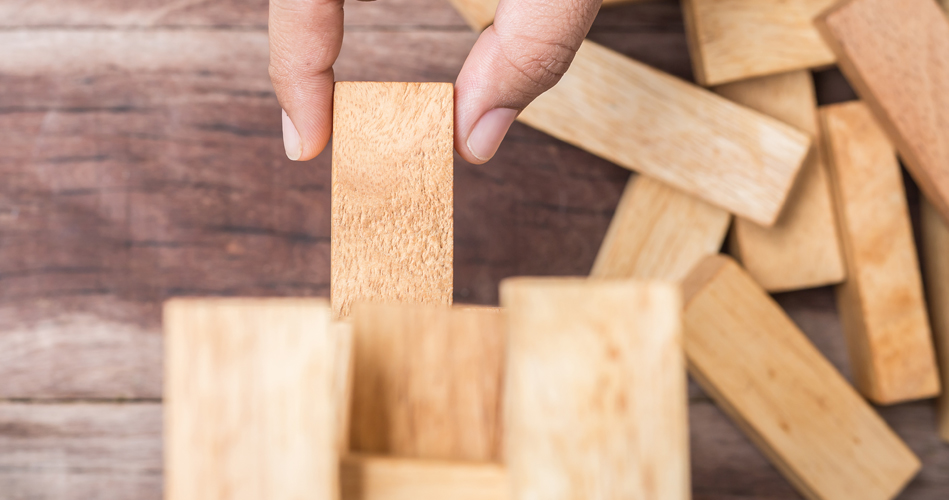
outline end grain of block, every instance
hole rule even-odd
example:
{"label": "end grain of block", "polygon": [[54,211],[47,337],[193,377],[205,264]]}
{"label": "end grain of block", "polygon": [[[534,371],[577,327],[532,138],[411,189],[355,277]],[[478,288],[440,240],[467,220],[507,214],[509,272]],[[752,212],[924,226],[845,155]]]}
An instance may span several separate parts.
{"label": "end grain of block", "polygon": [[450,304],[452,299],[453,270],[453,87],[444,83],[403,83],[337,82],[335,91],[332,182],[331,275],[331,299],[335,318],[347,316],[351,303],[361,300],[438,304]]}
{"label": "end grain of block", "polygon": [[855,380],[862,393],[876,403],[889,404],[939,395],[940,386],[915,245],[900,169],[893,147],[865,104],[857,102],[821,107],[821,127],[838,216],[838,222],[847,270],[847,281],[837,287],[837,299]]}
{"label": "end grain of block", "polygon": [[707,258],[695,268],[683,284],[685,349],[690,373],[798,490],[805,497],[811,499],[840,499],[887,500],[895,497],[920,468],[920,461],[879,416],[808,340],[767,293],[730,258],[720,255]]}
{"label": "end grain of block", "polygon": [[[925,274],[926,295],[942,379],[942,387],[949,387],[949,226],[931,203],[923,199],[921,213],[923,267]],[[938,427],[940,436],[945,442],[949,440],[949,391],[943,391],[938,402]]]}

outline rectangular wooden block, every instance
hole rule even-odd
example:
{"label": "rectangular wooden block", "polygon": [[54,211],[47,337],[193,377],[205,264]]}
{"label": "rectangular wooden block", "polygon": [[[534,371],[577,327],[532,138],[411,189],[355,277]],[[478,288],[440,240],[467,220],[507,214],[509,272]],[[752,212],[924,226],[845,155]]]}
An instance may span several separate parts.
{"label": "rectangular wooden block", "polygon": [[371,300],[416,303],[450,304],[452,299],[453,271],[453,86],[445,83],[406,83],[338,82],[335,87],[332,173],[331,294],[334,317],[346,316],[352,303],[359,300]]}
{"label": "rectangular wooden block", "polygon": [[718,253],[732,217],[728,212],[645,176],[632,176],[629,181],[615,212],[590,274],[594,278],[627,278],[679,281],[705,256]]}
{"label": "rectangular wooden block", "polygon": [[[921,207],[922,251],[926,295],[941,374],[942,387],[949,387],[949,226],[931,203],[923,198]],[[938,401],[938,426],[940,437],[945,441],[949,441],[949,392],[944,390]]]}
{"label": "rectangular wooden block", "polygon": [[695,77],[701,85],[714,85],[795,70],[832,65],[835,60],[834,54],[825,44],[813,23],[813,18],[839,0],[728,0],[684,0],[682,5]]}
{"label": "rectangular wooden block", "polygon": [[949,22],[941,9],[931,0],[854,0],[842,3],[815,20],[828,44],[836,54],[842,71],[863,101],[867,103],[897,149],[904,163],[920,188],[945,218],[949,218],[949,94],[945,90],[949,85]]}
{"label": "rectangular wooden block", "polygon": [[803,495],[810,499],[853,499],[880,500],[893,498],[918,471],[920,463],[913,453],[808,340],[763,289],[729,257],[712,255],[700,263],[683,284],[685,304],[684,323],[685,349],[690,372],[723,410],[730,415],[748,436]]}
{"label": "rectangular wooden block", "polygon": [[165,454],[166,498],[170,500],[205,500],[209,499],[262,500],[281,498],[307,498],[330,500],[338,499],[337,380],[337,343],[330,325],[330,308],[323,299],[176,299],[166,303],[164,313],[166,351],[165,400]]}
{"label": "rectangular wooden block", "polygon": [[846,282],[837,287],[837,300],[851,361],[851,366],[857,386],[865,396],[882,405],[935,396],[940,388],[913,234],[899,165],[891,144],[866,105],[860,101],[821,107],[821,129],[835,200],[848,277]]}
{"label": "rectangular wooden block", "polygon": [[597,281],[578,278],[514,278],[501,282],[501,302],[508,320],[508,356],[505,389],[505,453],[513,500],[534,499],[558,500],[596,498],[688,499],[690,495],[686,382],[681,340],[681,299],[677,287],[668,283],[621,280]]}
{"label": "rectangular wooden block", "polygon": [[654,69],[592,42],[584,41],[570,68],[556,86],[536,99],[519,117],[520,121],[626,168],[639,172],[736,214],[767,226],[775,222],[809,149],[810,139],[803,133],[777,120],[741,106],[701,88]]}
{"label": "rectangular wooden block", "polygon": [[506,471],[500,464],[422,460],[356,454],[343,457],[340,466],[340,481],[343,500],[510,500]]}
{"label": "rectangular wooden block", "polygon": [[500,461],[501,435],[501,395],[505,342],[502,313],[496,308],[356,303],[353,310],[355,361],[351,443],[353,451],[429,459],[484,461]]}
{"label": "rectangular wooden block", "polygon": [[[449,0],[454,7],[474,30],[479,32],[483,30],[494,22],[495,13],[499,4],[499,0]],[[602,6],[619,5],[619,4],[639,2],[644,0],[602,0]]]}
{"label": "rectangular wooden block", "polygon": [[809,134],[814,141],[795,184],[775,225],[769,228],[763,227],[752,221],[740,218],[736,219],[730,234],[730,251],[756,281],[768,291],[777,292],[816,287],[841,282],[845,276],[828,177],[819,144],[817,105],[812,76],[807,69],[732,83],[715,88],[718,94],[787,123]]}

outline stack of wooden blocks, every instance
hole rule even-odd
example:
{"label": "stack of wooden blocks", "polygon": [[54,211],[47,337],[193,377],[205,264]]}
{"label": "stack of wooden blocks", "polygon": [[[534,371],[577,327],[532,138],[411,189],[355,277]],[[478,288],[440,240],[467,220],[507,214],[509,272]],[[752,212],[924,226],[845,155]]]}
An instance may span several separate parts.
{"label": "stack of wooden blocks", "polygon": [[[705,88],[682,81],[587,41],[560,83],[529,106],[518,120],[636,172],[622,197],[589,278],[511,278],[501,284],[501,308],[452,306],[453,206],[453,90],[450,84],[337,83],[335,95],[332,210],[332,304],[319,299],[176,299],[166,304],[166,495],[170,500],[235,499],[686,499],[690,497],[686,370],[807,499],[893,499],[920,468],[919,460],[868,404],[888,405],[940,395],[937,346],[949,360],[949,174],[949,26],[933,0],[733,0],[683,0],[696,77]],[[768,294],[826,285],[835,285],[856,388],[831,365]],[[837,63],[863,100],[818,108],[809,69]],[[922,216],[925,293],[897,153],[927,197]],[[452,0],[476,30],[491,25],[496,0]],[[940,433],[949,440],[949,398],[941,399]],[[728,234],[729,256],[718,254]]]}

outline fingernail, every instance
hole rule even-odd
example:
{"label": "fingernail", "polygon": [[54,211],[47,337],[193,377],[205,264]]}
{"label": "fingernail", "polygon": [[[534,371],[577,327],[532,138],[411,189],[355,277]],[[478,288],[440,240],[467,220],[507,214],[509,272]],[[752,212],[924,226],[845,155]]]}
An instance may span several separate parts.
{"label": "fingernail", "polygon": [[299,160],[302,154],[302,148],[299,134],[286,112],[287,111],[282,110],[282,124],[284,144],[286,153],[289,159],[294,161]]}
{"label": "fingernail", "polygon": [[517,116],[517,110],[505,108],[496,108],[485,113],[478,121],[468,139],[467,146],[472,155],[482,161],[487,161],[494,156],[509,128]]}

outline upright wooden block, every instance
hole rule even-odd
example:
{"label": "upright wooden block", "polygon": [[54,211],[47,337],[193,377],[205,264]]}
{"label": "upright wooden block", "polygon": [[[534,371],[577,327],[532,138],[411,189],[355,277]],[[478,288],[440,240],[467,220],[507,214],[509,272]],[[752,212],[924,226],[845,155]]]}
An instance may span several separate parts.
{"label": "upright wooden block", "polygon": [[838,57],[839,66],[860,97],[866,102],[897,148],[904,163],[923,192],[945,218],[949,218],[949,94],[945,91],[949,86],[949,21],[933,0],[854,0],[842,3],[824,14],[816,21],[825,39]]}
{"label": "upright wooden block", "polygon": [[823,139],[835,198],[848,278],[837,290],[837,298],[855,380],[862,393],[880,405],[935,396],[940,388],[914,240],[899,165],[891,145],[866,106],[858,101],[821,108]]}
{"label": "upright wooden block", "polygon": [[838,0],[728,0],[683,0],[684,17],[695,77],[701,85],[714,85],[796,70],[832,65],[835,60],[834,54],[825,44],[813,23],[813,19]]}
{"label": "upright wooden block", "polygon": [[350,321],[337,321],[332,323],[331,327],[333,339],[336,343],[334,382],[334,396],[337,411],[336,422],[336,432],[337,448],[340,454],[346,454],[349,450],[349,434],[351,415],[351,405],[353,378],[353,328]]}
{"label": "upright wooden block", "polygon": [[[949,227],[933,205],[924,199],[921,211],[923,269],[925,274],[926,297],[940,366],[942,387],[949,387]],[[940,437],[949,442],[949,391],[943,391],[938,401],[938,425]]]}
{"label": "upright wooden block", "polygon": [[808,288],[842,282],[846,274],[839,245],[834,211],[827,173],[818,144],[817,105],[813,81],[809,71],[802,70],[724,85],[714,89],[720,95],[785,122],[811,135],[815,141],[780,216],[773,227],[766,228],[746,219],[737,218],[731,232],[730,250],[757,282],[769,291],[776,292]]}
{"label": "upright wooden block", "polygon": [[621,198],[589,276],[596,278],[627,278],[679,281],[705,256],[718,253],[732,216],[727,212],[648,177],[632,176]]}
{"label": "upright wooden block", "polygon": [[332,500],[338,499],[337,401],[337,341],[330,326],[330,307],[322,299],[176,299],[166,303],[164,313],[166,351],[165,404],[165,454],[166,498],[170,500],[202,500],[215,499],[256,500],[306,498]]}
{"label": "upright wooden block", "polygon": [[540,499],[544,500],[625,498],[674,500],[690,498],[686,387],[681,338],[681,304],[679,290],[671,284],[573,279],[513,278],[501,283],[501,301],[508,319],[508,360],[505,390],[505,450],[513,500]]}
{"label": "upright wooden block", "polygon": [[768,117],[591,42],[585,40],[568,71],[556,86],[536,99],[519,117],[520,121],[624,167],[645,174],[738,215],[767,226],[774,224],[809,148],[810,140],[805,134],[773,118]]}
{"label": "upright wooden block", "polygon": [[[449,0],[451,3],[473,29],[480,32],[493,23],[495,16],[495,12],[499,4],[499,0]],[[602,0],[602,6],[618,5],[618,4],[638,2],[644,0]]]}
{"label": "upright wooden block", "polygon": [[341,487],[343,500],[510,500],[506,471],[501,464],[457,461],[444,461],[422,460],[356,454],[344,457],[341,463]]}
{"label": "upright wooden block", "polygon": [[809,499],[850,499],[882,500],[893,498],[918,471],[920,463],[913,453],[808,340],[763,289],[732,260],[723,256],[712,256],[700,263],[683,284],[685,304],[684,326],[685,348],[691,374],[801,493]]}
{"label": "upright wooden block", "polygon": [[502,316],[498,308],[396,305],[357,303],[353,310],[355,353],[355,365],[351,446],[355,451],[429,459],[484,461],[500,461],[501,430],[501,392],[505,342]]}
{"label": "upright wooden block", "polygon": [[450,304],[452,299],[453,271],[453,85],[441,83],[404,83],[338,82],[335,86],[332,172],[331,285],[332,304],[335,317],[347,316],[351,303],[360,300],[371,300],[416,303]]}

